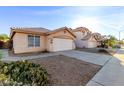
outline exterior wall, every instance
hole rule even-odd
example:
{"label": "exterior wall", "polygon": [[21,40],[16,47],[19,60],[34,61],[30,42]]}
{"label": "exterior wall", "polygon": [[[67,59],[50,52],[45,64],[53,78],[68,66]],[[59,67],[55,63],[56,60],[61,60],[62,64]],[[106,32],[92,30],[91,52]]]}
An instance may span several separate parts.
{"label": "exterior wall", "polygon": [[78,32],[74,32],[75,36],[76,34],[75,44],[77,48],[93,48],[98,46],[96,45],[98,45],[96,40],[93,38],[88,39],[90,40],[81,40],[86,34],[87,33],[83,33],[80,31]]}
{"label": "exterior wall", "polygon": [[55,37],[62,36],[66,36],[71,38],[74,39],[74,38],[67,30],[64,30],[57,32],[50,35],[48,36],[51,37]]}
{"label": "exterior wall", "polygon": [[92,36],[88,41],[88,48],[93,48],[97,47],[97,42]]}
{"label": "exterior wall", "polygon": [[86,35],[85,31],[84,33],[80,31],[76,32],[73,33],[76,35],[76,39],[81,39]]}
{"label": "exterior wall", "polygon": [[87,41],[80,40],[76,40],[75,43],[77,48],[88,48],[88,41],[86,40]]}
{"label": "exterior wall", "polygon": [[96,41],[84,40],[86,41],[80,40],[76,41],[78,42],[74,42],[76,43],[76,47],[79,48],[92,48],[97,47],[97,42]]}
{"label": "exterior wall", "polygon": [[77,36],[76,37],[75,41],[74,41],[77,48],[86,48],[88,46],[87,41],[82,41],[81,39],[87,34],[85,33],[80,32],[82,31],[78,31],[73,33]]}
{"label": "exterior wall", "polygon": [[74,40],[73,39],[72,48],[73,49],[77,48],[76,47]]}
{"label": "exterior wall", "polygon": [[97,46],[96,42],[90,41],[88,43],[88,47],[86,48],[93,48],[97,47]]}
{"label": "exterior wall", "polygon": [[44,51],[46,48],[46,40],[45,36],[40,36],[40,47],[28,47],[28,34],[19,33],[15,33],[14,37],[13,38],[13,43],[14,53],[21,53],[34,52]]}
{"label": "exterior wall", "polygon": [[47,49],[46,47],[47,51],[52,51],[53,49],[53,42],[52,44],[53,38],[48,36],[47,37],[46,42],[48,43],[46,45]]}

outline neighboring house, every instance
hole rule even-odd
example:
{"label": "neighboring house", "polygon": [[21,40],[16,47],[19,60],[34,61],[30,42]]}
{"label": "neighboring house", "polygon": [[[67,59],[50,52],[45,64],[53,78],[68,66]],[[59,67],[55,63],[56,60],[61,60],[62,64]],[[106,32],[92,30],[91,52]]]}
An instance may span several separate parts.
{"label": "neighboring house", "polygon": [[11,28],[11,31],[10,36],[13,43],[13,49],[14,53],[24,53],[33,52],[48,51],[52,52],[56,51],[60,51],[67,50],[75,49],[74,39],[77,37],[71,32],[71,30],[66,27],[63,27],[55,30],[50,30],[43,28]]}
{"label": "neighboring house", "polygon": [[100,38],[102,36],[98,33],[92,33],[88,28],[84,27],[79,27],[77,28],[72,30],[72,31],[76,36],[75,43],[77,48],[93,48],[98,46],[99,44],[100,46]]}

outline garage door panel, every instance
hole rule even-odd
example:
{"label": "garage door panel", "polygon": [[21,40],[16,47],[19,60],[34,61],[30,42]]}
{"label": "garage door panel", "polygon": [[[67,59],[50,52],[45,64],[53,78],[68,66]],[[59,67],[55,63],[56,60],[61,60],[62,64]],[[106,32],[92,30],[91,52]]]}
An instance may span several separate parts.
{"label": "garage door panel", "polygon": [[88,45],[89,48],[93,48],[96,47],[96,43],[94,42],[89,42]]}
{"label": "garage door panel", "polygon": [[53,40],[53,51],[58,51],[69,50],[73,49],[73,40],[69,39],[65,39],[55,38]]}

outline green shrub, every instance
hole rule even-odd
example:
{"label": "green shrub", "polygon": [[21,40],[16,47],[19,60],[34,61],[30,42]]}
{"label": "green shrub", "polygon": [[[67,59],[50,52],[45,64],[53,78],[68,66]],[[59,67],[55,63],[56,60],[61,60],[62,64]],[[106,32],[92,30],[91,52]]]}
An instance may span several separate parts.
{"label": "green shrub", "polygon": [[0,85],[8,85],[6,86],[10,85],[21,86],[23,85],[34,86],[36,85],[37,86],[46,85],[48,82],[47,75],[48,75],[45,69],[44,69],[38,64],[31,63],[26,61],[20,61],[16,62],[6,63],[0,62]]}

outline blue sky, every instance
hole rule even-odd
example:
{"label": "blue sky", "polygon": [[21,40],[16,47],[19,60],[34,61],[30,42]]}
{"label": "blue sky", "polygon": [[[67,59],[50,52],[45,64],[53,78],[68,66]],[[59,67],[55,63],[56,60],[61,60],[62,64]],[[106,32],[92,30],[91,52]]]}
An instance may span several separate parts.
{"label": "blue sky", "polygon": [[124,8],[123,6],[117,7],[104,6],[100,7],[101,6],[95,7],[96,6],[90,7],[68,7],[56,6],[46,7],[48,6],[36,7],[31,6],[26,7],[22,6],[24,7],[19,6],[21,7],[0,7],[0,34],[3,33],[5,33],[9,35],[10,31],[10,27],[42,27],[50,29],[54,29],[65,26],[69,27],[74,28],[82,26],[89,28],[92,32],[98,32],[104,35],[108,35],[110,34],[115,36],[118,37],[118,31],[120,31],[122,30],[121,34],[121,38],[124,38]]}

